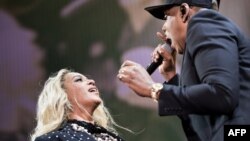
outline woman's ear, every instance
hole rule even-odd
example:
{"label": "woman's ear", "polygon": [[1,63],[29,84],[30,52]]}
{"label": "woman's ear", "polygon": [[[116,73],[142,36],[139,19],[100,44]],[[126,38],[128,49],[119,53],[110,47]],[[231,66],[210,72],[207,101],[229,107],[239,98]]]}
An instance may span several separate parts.
{"label": "woman's ear", "polygon": [[189,17],[189,10],[190,8],[188,4],[184,3],[180,6],[180,8],[181,16],[184,23],[188,21]]}

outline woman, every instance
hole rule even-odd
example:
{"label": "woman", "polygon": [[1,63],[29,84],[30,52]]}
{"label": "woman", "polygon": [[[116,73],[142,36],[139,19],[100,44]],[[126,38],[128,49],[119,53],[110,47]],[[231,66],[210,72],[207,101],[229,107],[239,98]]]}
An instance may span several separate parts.
{"label": "woman", "polygon": [[34,132],[31,137],[31,141],[123,141],[123,139],[118,136],[115,130],[112,125],[118,126],[114,121],[104,106],[100,96],[94,80],[88,78],[81,74],[74,72],[72,72],[66,69],[63,69],[58,72],[56,76],[51,77],[47,80],[43,89],[39,97],[38,103],[37,116],[37,125]]}

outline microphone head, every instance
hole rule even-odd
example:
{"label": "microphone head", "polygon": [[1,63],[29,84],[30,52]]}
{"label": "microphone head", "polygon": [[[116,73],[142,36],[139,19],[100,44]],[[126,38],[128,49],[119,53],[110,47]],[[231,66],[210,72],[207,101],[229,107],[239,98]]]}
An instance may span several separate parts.
{"label": "microphone head", "polygon": [[163,44],[163,46],[171,55],[172,53],[174,50],[175,49],[171,48],[171,47],[168,43],[164,43],[166,44]]}

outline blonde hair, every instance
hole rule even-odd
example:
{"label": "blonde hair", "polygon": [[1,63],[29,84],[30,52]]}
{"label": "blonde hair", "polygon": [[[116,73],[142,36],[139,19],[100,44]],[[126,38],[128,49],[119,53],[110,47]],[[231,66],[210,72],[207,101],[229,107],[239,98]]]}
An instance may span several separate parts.
{"label": "blonde hair", "polygon": [[[63,121],[67,120],[69,112],[73,109],[69,101],[66,93],[64,89],[64,76],[71,71],[67,69],[61,69],[56,75],[49,77],[49,78],[45,83],[44,87],[38,99],[37,108],[37,115],[36,119],[37,121],[37,125],[35,129],[34,128],[34,132],[31,136],[31,141],[34,141],[36,137],[40,136],[56,129],[63,123]],[[127,129],[120,126],[115,123],[107,109],[104,106],[103,102],[101,102],[101,103],[95,110],[93,114],[93,118],[95,122],[96,123],[101,126],[105,128],[109,131],[115,133],[117,133],[113,126],[114,125],[121,128],[125,129]]]}

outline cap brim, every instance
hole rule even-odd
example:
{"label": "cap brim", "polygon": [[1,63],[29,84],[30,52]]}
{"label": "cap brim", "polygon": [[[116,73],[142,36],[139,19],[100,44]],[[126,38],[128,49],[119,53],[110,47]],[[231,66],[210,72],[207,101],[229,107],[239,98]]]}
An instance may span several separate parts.
{"label": "cap brim", "polygon": [[144,9],[150,13],[150,14],[159,19],[164,20],[165,14],[164,15],[165,10],[172,8],[174,5],[175,4],[164,4],[166,5],[161,5],[155,6],[147,7]]}

